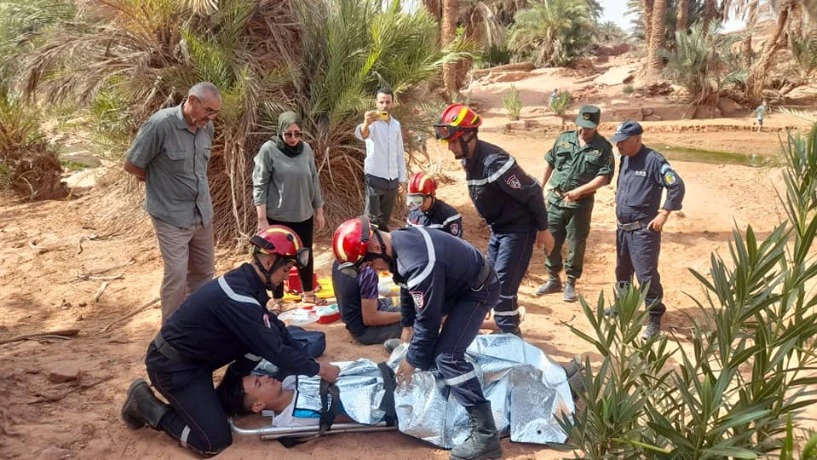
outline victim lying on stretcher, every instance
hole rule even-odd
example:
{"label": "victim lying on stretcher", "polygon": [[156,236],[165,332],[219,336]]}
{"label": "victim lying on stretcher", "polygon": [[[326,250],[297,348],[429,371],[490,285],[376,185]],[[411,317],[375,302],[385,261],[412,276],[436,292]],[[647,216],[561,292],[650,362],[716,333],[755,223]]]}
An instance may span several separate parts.
{"label": "victim lying on stretcher", "polygon": [[[241,388],[222,389],[222,401],[229,414],[263,413],[274,417],[268,426],[256,429],[243,429],[234,420],[233,431],[238,434],[261,435],[263,439],[310,436],[331,432],[334,427],[359,431],[378,431],[389,425],[408,435],[449,450],[468,436],[468,418],[465,409],[448,394],[443,380],[432,371],[416,372],[410,385],[395,386],[393,372],[405,354],[405,347],[398,347],[386,363],[377,364],[367,359],[336,363],[342,369],[336,385],[329,385],[317,378],[288,376],[281,381],[264,374],[268,368],[262,363],[256,370],[260,375],[250,375],[241,381]],[[474,365],[486,397],[491,401],[496,425],[502,436],[510,436],[511,441],[544,444],[565,442],[566,436],[559,423],[559,418],[571,417],[575,409],[567,376],[564,368],[550,360],[544,352],[513,335],[479,335],[468,348],[466,356]]]}

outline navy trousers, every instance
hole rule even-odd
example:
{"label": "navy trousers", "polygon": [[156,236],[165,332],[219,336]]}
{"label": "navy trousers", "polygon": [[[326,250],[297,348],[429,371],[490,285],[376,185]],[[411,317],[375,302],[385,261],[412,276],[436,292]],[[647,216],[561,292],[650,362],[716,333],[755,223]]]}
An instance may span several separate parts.
{"label": "navy trousers", "polygon": [[616,279],[619,287],[628,287],[635,273],[640,286],[649,285],[646,295],[645,305],[651,315],[662,316],[666,309],[662,301],[663,297],[663,291],[658,270],[658,265],[661,242],[661,233],[645,228],[633,231],[617,230],[617,241]]}
{"label": "navy trousers", "polygon": [[453,304],[436,342],[434,352],[436,366],[453,396],[465,407],[471,407],[486,402],[480,383],[472,365],[465,357],[465,351],[477,335],[483,320],[499,299],[500,286],[496,274],[492,273],[484,285],[477,289],[472,289]]}
{"label": "navy trousers", "polygon": [[497,325],[503,330],[512,330],[518,328],[520,322],[517,295],[518,289],[527,271],[532,254],[536,238],[536,230],[530,232],[520,233],[496,233],[492,232],[489,241],[487,257],[497,274],[501,288],[499,302],[494,310],[494,317]]}
{"label": "navy trousers", "polygon": [[148,377],[155,387],[171,405],[171,409],[160,421],[160,429],[180,442],[182,446],[190,449],[205,457],[214,456],[232,444],[232,438],[227,416],[216,393],[213,383],[212,371],[207,369],[195,370],[190,368],[177,372],[169,372],[169,367],[173,365],[150,344],[146,360]]}

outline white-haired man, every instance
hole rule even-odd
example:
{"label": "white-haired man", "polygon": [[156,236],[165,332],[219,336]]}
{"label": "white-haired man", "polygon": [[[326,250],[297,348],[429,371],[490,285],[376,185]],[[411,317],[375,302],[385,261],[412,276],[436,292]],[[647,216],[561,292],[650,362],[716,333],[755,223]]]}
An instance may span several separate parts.
{"label": "white-haired man", "polygon": [[220,91],[212,83],[200,82],[191,87],[185,100],[180,105],[159,110],[144,123],[135,137],[127,154],[124,169],[146,183],[145,207],[151,218],[164,264],[164,273],[161,290],[162,322],[166,322],[168,318],[178,307],[184,298],[213,277],[214,265],[213,211],[207,176],[208,163],[210,158],[214,128],[212,120],[216,117],[221,107]]}

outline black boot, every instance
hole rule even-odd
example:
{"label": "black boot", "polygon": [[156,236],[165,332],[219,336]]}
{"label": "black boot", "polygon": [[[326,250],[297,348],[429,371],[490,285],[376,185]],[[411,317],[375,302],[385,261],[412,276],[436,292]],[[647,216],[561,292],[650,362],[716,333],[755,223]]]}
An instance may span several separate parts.
{"label": "black boot", "polygon": [[562,284],[560,279],[558,273],[550,273],[548,281],[536,289],[535,294],[536,296],[540,296],[548,294],[557,293],[562,290]]}
{"label": "black boot", "polygon": [[121,410],[121,416],[129,428],[134,429],[139,429],[146,425],[158,431],[160,419],[169,411],[169,406],[161,402],[153,393],[146,382],[142,378],[133,380],[129,388],[126,400]]}
{"label": "black boot", "polygon": [[576,278],[568,277],[564,289],[564,302],[575,302],[577,299],[577,295],[575,290]]}
{"label": "black boot", "polygon": [[490,401],[481,404],[467,408],[471,432],[468,438],[461,444],[453,448],[450,452],[450,460],[481,460],[498,459],[502,457],[502,452],[499,437],[492,413]]}

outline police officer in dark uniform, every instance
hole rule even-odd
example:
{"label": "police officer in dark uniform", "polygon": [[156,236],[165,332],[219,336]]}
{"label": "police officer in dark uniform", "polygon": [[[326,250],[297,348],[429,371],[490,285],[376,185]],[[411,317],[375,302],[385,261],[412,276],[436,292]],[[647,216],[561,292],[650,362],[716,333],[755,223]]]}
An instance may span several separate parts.
{"label": "police officer in dark uniform", "polygon": [[[616,213],[618,221],[617,242],[616,280],[619,289],[626,289],[632,281],[632,275],[636,275],[641,286],[649,285],[646,297],[646,306],[649,311],[649,321],[642,333],[642,339],[649,340],[660,332],[661,318],[667,308],[663,303],[663,290],[658,271],[658,265],[662,230],[671,212],[680,210],[685,192],[684,182],[661,154],[643,145],[641,141],[643,130],[638,122],[626,121],[620,125],[611,139],[622,155],[616,195]],[[663,189],[668,192],[664,205],[660,207]]]}
{"label": "police officer in dark uniform", "polygon": [[418,172],[409,180],[407,195],[407,203],[410,208],[407,223],[412,226],[420,226],[438,229],[458,237],[463,238],[462,218],[459,212],[453,207],[436,197],[436,181],[430,176],[422,172]]}
{"label": "police officer in dark uniform", "polygon": [[487,256],[497,272],[501,286],[500,302],[494,310],[495,321],[503,332],[521,335],[517,291],[527,270],[535,243],[545,248],[547,255],[554,247],[554,239],[548,229],[548,218],[541,185],[524,171],[514,158],[499,147],[478,139],[477,132],[482,119],[466,105],[454,104],[445,109],[438,123],[434,125],[437,139],[447,142],[449,150],[464,164],[470,197],[480,215],[492,227]]}
{"label": "police officer in dark uniform", "polygon": [[263,357],[281,369],[285,375],[318,375],[332,383],[338,378],[339,368],[330,364],[318,363],[290,336],[282,322],[265,308],[269,298],[267,292],[282,282],[293,266],[304,266],[309,260],[309,248],[304,248],[297,234],[287,227],[271,226],[252,238],[252,261],[209,282],[193,293],[165,323],[148,348],[146,359],[147,373],[154,386],[171,404],[165,404],[157,399],[143,379],[133,380],[121,412],[122,418],[130,428],[137,429],[146,426],[165,432],[186,447],[206,457],[214,456],[232,444],[232,437],[228,420],[213,384],[212,375],[215,370],[230,363],[221,384],[226,384],[248,375]]}
{"label": "police officer in dark uniform", "polygon": [[368,266],[376,270],[389,270],[397,283],[409,290],[413,303],[403,310],[404,341],[410,342],[406,357],[395,372],[398,385],[410,384],[414,368],[426,370],[436,366],[454,397],[466,408],[471,426],[471,435],[467,441],[451,450],[450,459],[492,459],[501,457],[501,448],[490,402],[485,398],[473,366],[465,358],[465,350],[477,335],[483,319],[498,301],[500,288],[497,276],[491,265],[473,245],[449,234],[421,227],[408,227],[387,233],[371,228],[367,216],[344,222],[333,235],[333,251],[345,274],[356,276],[361,267]]}

